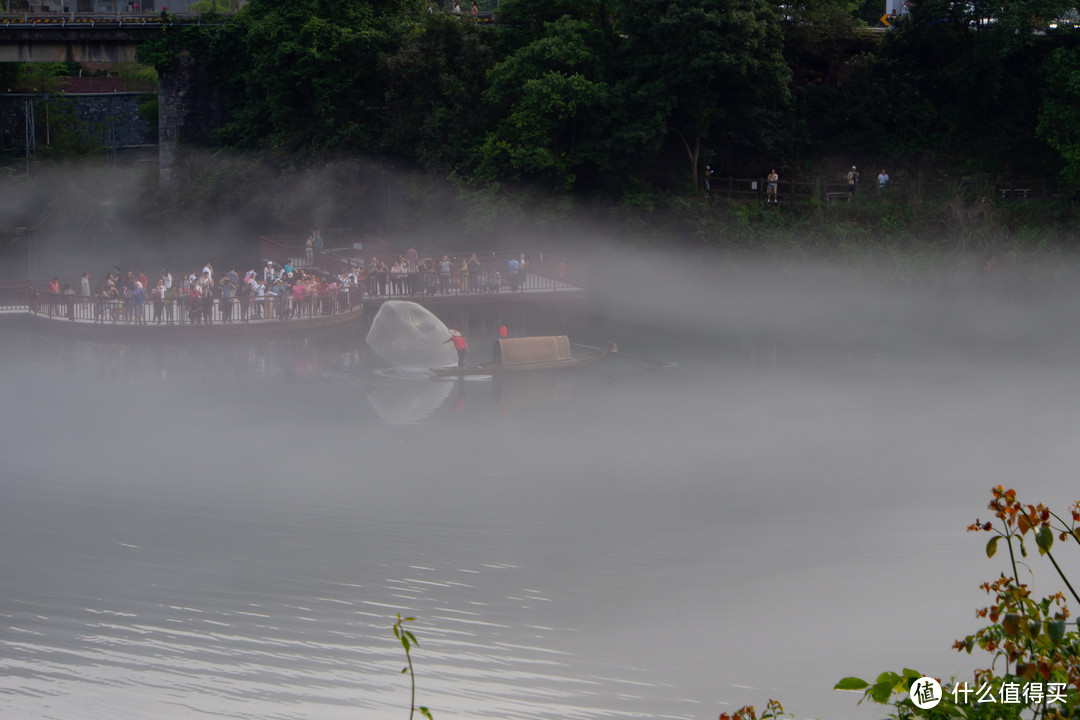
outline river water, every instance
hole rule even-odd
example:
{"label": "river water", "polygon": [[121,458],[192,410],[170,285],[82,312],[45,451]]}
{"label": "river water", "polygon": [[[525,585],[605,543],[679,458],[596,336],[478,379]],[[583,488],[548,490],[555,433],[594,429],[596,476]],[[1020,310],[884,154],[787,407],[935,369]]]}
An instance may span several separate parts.
{"label": "river water", "polygon": [[[0,713],[4,718],[253,718],[268,719],[403,718],[410,704],[404,652],[390,631],[397,614],[414,617],[417,700],[440,718],[707,718],[776,697],[797,717],[865,719],[885,714],[831,688],[842,677],[911,667],[945,679],[989,662],[951,651],[952,641],[978,628],[973,609],[986,603],[977,585],[1005,568],[982,552],[985,538],[965,534],[998,483],[1015,486],[1029,502],[1075,500],[1074,469],[1080,465],[1077,300],[1068,290],[885,289],[870,281],[791,281],[772,275],[651,295],[629,281],[597,304],[588,340],[615,339],[626,352],[673,361],[667,368],[626,357],[568,376],[436,382],[419,371],[374,369],[359,336],[276,344],[158,347],[70,344],[4,329],[0,493]],[[1049,569],[1034,559],[1037,591],[1052,591]]]}

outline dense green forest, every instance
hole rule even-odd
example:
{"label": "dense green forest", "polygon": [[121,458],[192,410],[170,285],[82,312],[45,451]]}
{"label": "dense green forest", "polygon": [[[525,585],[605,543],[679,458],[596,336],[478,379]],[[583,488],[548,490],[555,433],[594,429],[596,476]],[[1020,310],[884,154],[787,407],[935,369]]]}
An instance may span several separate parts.
{"label": "dense green forest", "polygon": [[886,32],[867,27],[884,3],[832,0],[602,0],[501,0],[492,23],[481,23],[422,0],[375,2],[328,0],[253,0],[235,15],[195,27],[177,26],[141,50],[143,61],[163,69],[185,51],[213,72],[226,111],[224,128],[208,142],[217,148],[269,152],[299,163],[346,157],[376,157],[470,184],[497,188],[508,183],[542,192],[617,199],[654,191],[684,192],[701,186],[706,163],[719,175],[759,176],[776,166],[786,178],[832,172],[855,160],[913,172],[1055,179],[1061,192],[1076,193],[1080,185],[1080,25],[1072,0],[1013,0],[1009,2],[921,0]]}

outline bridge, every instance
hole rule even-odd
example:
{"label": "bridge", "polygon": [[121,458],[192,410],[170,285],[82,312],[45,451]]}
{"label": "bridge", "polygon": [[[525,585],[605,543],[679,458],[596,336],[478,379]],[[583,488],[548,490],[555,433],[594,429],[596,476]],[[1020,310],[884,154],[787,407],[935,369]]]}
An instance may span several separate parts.
{"label": "bridge", "polygon": [[[360,285],[349,288],[329,288],[305,294],[301,300],[287,290],[276,295],[256,296],[241,294],[232,299],[216,297],[197,303],[174,291],[158,304],[149,299],[140,304],[123,297],[103,297],[99,292],[103,279],[90,277],[91,296],[50,292],[44,279],[0,286],[0,328],[27,327],[59,337],[100,342],[171,341],[181,343],[191,339],[244,340],[347,331],[345,326],[369,324],[381,305],[387,300],[407,300],[421,304],[449,325],[470,332],[503,325],[564,335],[572,327],[582,328],[585,321],[588,291],[560,274],[559,260],[539,253],[525,253],[532,259],[523,283],[512,288],[506,275],[492,283],[456,273],[444,288],[437,284],[388,281],[360,273]],[[510,253],[484,254],[482,277],[494,276]],[[79,288],[79,278],[58,278],[61,287]],[[198,320],[191,309],[198,304]],[[573,270],[581,272],[583,267],[575,263]]]}
{"label": "bridge", "polygon": [[[332,282],[342,272],[353,272],[358,281],[350,290],[336,289],[324,296],[311,295],[304,305],[290,305],[289,293],[260,300],[242,294],[232,300],[215,297],[203,307],[204,319],[219,325],[231,315],[248,330],[218,330],[213,334],[225,336],[301,331],[339,323],[354,316],[369,321],[386,300],[407,300],[419,303],[451,325],[464,329],[486,322],[524,327],[567,328],[570,317],[584,317],[589,297],[588,267],[582,262],[536,250],[420,252],[405,274],[394,274],[386,268],[410,253],[382,239],[343,228],[323,231],[327,248],[308,247],[305,236],[263,236],[242,271],[250,266],[258,277],[268,260],[281,269],[286,263]],[[180,294],[170,294],[162,305],[164,328],[152,319],[150,301],[136,308],[128,298],[102,299],[99,292],[106,285],[103,277],[88,277],[90,296],[49,292],[49,281],[40,278],[0,285],[0,320],[27,317],[40,329],[91,340],[184,337],[168,333],[174,319],[180,325],[190,305]],[[509,261],[524,256],[527,269],[515,279],[509,276]],[[80,277],[56,277],[58,289],[67,286],[81,293]],[[445,279],[437,263],[444,254],[456,261]],[[460,264],[475,255],[478,264],[470,270]],[[178,288],[185,271],[174,273],[174,288]]]}
{"label": "bridge", "polygon": [[20,13],[16,14],[0,14],[0,62],[135,62],[137,45],[160,34],[163,28],[183,24],[198,24],[199,19],[143,14],[107,14],[61,13],[37,14]]}
{"label": "bridge", "polygon": [[[200,25],[203,21],[198,15],[184,15],[137,13],[116,13],[110,14],[65,12],[0,14],[0,62],[135,62],[137,45],[161,34],[167,27]],[[179,60],[176,67],[159,72],[158,149],[160,182],[166,186],[172,184],[175,155],[182,128],[190,124],[189,118],[197,117],[199,93],[190,92],[195,81],[190,58]]]}

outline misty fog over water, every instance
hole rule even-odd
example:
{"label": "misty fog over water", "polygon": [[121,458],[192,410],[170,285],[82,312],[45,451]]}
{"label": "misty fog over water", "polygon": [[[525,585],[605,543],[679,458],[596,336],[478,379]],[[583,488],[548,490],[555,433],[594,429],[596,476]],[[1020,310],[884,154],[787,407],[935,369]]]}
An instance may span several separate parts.
{"label": "misty fog over water", "polygon": [[[15,718],[399,718],[409,711],[405,657],[389,629],[397,613],[415,615],[417,699],[439,718],[708,718],[774,697],[799,718],[862,719],[885,715],[832,688],[837,679],[911,667],[945,679],[989,662],[953,652],[952,642],[980,627],[973,611],[988,602],[977,586],[1005,567],[984,554],[985,537],[965,534],[998,483],[1017,488],[1021,500],[1062,506],[1077,497],[1080,297],[1067,282],[936,288],[898,287],[828,269],[794,275],[750,268],[717,274],[616,260],[596,298],[587,342],[615,341],[627,353],[674,362],[669,368],[623,356],[579,373],[506,380],[433,381],[421,372],[374,370],[362,335],[267,345],[125,346],[69,343],[1,327],[3,429],[0,444],[0,715]],[[1037,595],[1055,591],[1049,568],[1031,557]]]}

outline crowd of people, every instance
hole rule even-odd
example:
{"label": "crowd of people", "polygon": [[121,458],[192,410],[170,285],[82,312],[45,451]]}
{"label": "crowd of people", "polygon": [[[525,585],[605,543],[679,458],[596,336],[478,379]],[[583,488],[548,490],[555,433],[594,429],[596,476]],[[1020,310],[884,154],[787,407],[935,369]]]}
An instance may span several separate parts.
{"label": "crowd of people", "polygon": [[77,307],[87,308],[79,315],[96,323],[167,324],[201,324],[245,322],[262,319],[285,319],[337,313],[358,306],[363,295],[360,276],[354,271],[342,272],[336,277],[297,268],[288,263],[278,267],[271,260],[259,271],[251,267],[241,276],[234,265],[221,275],[207,262],[200,271],[193,270],[176,277],[166,268],[152,281],[144,271],[122,271],[116,265],[94,289],[88,272],[83,274],[77,291],[69,282],[62,286],[55,276],[47,285],[42,309],[50,315],[64,315],[74,321]]}
{"label": "crowd of people", "polygon": [[410,249],[395,261],[389,264],[374,255],[370,261],[359,268],[367,293],[372,296],[415,296],[470,292],[475,293],[497,293],[506,285],[513,291],[524,291],[528,266],[525,253],[507,262],[505,278],[501,271],[481,262],[474,252],[468,259],[458,259],[443,255],[440,261],[430,257],[421,258],[415,249]]}
{"label": "crowd of people", "polygon": [[[524,252],[505,262],[505,275],[490,262],[482,263],[474,252],[467,259],[422,257],[413,248],[390,264],[375,256],[333,276],[317,270],[269,261],[260,269],[251,266],[241,275],[236,266],[218,274],[211,263],[175,277],[167,267],[152,279],[145,271],[121,270],[118,265],[96,282],[85,272],[74,287],[54,276],[39,299],[39,309],[47,314],[102,323],[159,324],[200,324],[244,322],[263,319],[285,319],[337,313],[357,306],[365,294],[382,297],[469,293],[496,293],[506,286],[513,292],[524,292],[530,265]],[[307,241],[305,250],[318,250],[318,232]],[[559,279],[565,282],[565,260],[560,266]]]}

